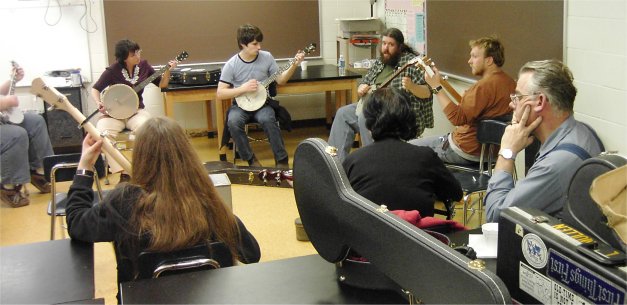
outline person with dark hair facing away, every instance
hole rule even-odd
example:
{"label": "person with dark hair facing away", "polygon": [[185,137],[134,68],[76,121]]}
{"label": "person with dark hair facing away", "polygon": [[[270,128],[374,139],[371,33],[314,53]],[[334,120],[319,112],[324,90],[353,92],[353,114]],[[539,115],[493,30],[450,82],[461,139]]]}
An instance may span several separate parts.
{"label": "person with dark hair facing away", "polygon": [[374,143],[353,152],[342,163],[354,191],[377,204],[385,204],[389,210],[418,210],[422,217],[433,216],[435,199],[459,201],[463,194],[459,183],[447,169],[432,149],[408,144],[407,140],[412,139],[416,132],[416,118],[407,93],[393,88],[384,88],[376,91],[366,99],[363,109],[365,123],[372,136]]}
{"label": "person with dark hair facing away", "polygon": [[[391,77],[397,69],[403,66],[419,55],[410,47],[404,43],[403,33],[398,28],[389,28],[382,33],[380,55],[362,79],[357,89],[358,94],[362,99],[373,90]],[[434,121],[430,91],[424,80],[423,72],[413,66],[411,66],[390,82],[389,87],[406,90],[411,93],[409,97],[410,105],[416,116],[414,133],[411,137],[412,139],[421,135],[425,128],[433,128]],[[333,121],[328,141],[330,145],[337,147],[339,160],[343,161],[349,153],[357,133],[360,133],[362,146],[370,145],[373,141],[365,125],[359,103],[353,100],[353,103],[342,107],[338,110]]]}
{"label": "person with dark hair facing away", "polygon": [[[107,67],[98,80],[93,85],[91,91],[91,96],[94,100],[98,109],[102,114],[96,124],[97,129],[102,132],[106,131],[108,135],[114,138],[125,128],[134,131],[142,125],[145,121],[151,117],[150,113],[144,109],[143,96],[144,89],[137,92],[139,103],[139,110],[129,118],[120,120],[109,116],[101,99],[101,93],[110,86],[118,84],[123,84],[132,87],[140,83],[154,74],[156,70],[145,60],[141,59],[141,49],[138,43],[127,39],[124,39],[117,42],[115,46],[115,54],[116,62]],[[114,159],[108,156],[107,160],[112,173],[122,172],[120,175],[120,182],[128,181],[130,177]],[[166,72],[151,82],[159,88],[167,88],[170,78],[170,71],[166,69]],[[177,62],[172,60],[167,64],[172,68],[177,67]]]}
{"label": "person with dark hair facing away", "polygon": [[[24,185],[29,182],[42,193],[47,193],[51,192],[51,187],[44,177],[43,166],[43,157],[54,154],[45,120],[41,115],[26,111],[22,123],[16,124],[5,118],[2,112],[19,105],[19,100],[16,95],[9,95],[11,84],[8,80],[0,85],[0,177],[0,200],[14,208],[25,206],[30,204],[29,194]],[[12,71],[15,83],[24,78],[24,69],[15,66]],[[22,111],[18,108],[13,111]]]}
{"label": "person with dark hair facing away", "polygon": [[[489,181],[485,199],[486,217],[489,222],[499,221],[501,211],[510,207],[531,207],[545,212],[559,218],[567,198],[570,181],[585,159],[600,154],[604,149],[603,144],[592,128],[574,118],[574,103],[577,90],[573,82],[574,78],[569,68],[558,60],[529,61],[520,70],[515,92],[511,96],[511,106],[514,110],[512,124],[506,128],[500,143],[500,150],[493,174]],[[541,144],[536,159],[524,178],[517,181],[515,185],[512,176],[516,155],[532,143],[535,137]]]}
{"label": "person with dark hair facing away", "polygon": [[[264,37],[262,32],[257,26],[246,24],[239,27],[237,31],[237,43],[240,51],[228,60],[222,69],[217,91],[217,100],[233,99],[239,96],[256,91],[263,81],[279,71],[278,65],[270,52],[261,50],[261,44]],[[252,166],[261,166],[253,152],[245,132],[245,124],[253,120],[260,124],[269,140],[274,156],[277,167],[289,167],[289,160],[277,121],[274,109],[267,103],[255,111],[247,111],[241,108],[235,102],[228,111],[227,126],[235,144],[240,157]],[[291,66],[276,77],[276,83],[281,86],[288,81],[295,71],[297,66],[304,58],[304,53],[300,51],[295,56],[295,60]]]}
{"label": "person with dark hair facing away", "polygon": [[221,241],[229,248],[233,258],[245,263],[259,262],[260,248],[255,238],[225,204],[221,199],[182,127],[172,119],[160,117],[147,120],[137,131],[133,155],[132,176],[130,182],[118,184],[101,202],[93,206],[94,193],[92,189],[94,173],[90,171],[101,152],[102,140],[96,141],[88,134],[83,142],[81,159],[67,198],[66,219],[69,235],[73,239],[89,242],[113,242],[118,268],[118,282],[132,281],[138,276],[137,259],[141,251],[171,252],[214,241]]}
{"label": "person with dark hair facing away", "polygon": [[416,139],[409,142],[415,145],[431,147],[443,161],[450,164],[467,165],[477,164],[480,160],[481,146],[477,139],[477,123],[482,119],[501,117],[511,113],[509,106],[509,94],[515,91],[516,82],[501,69],[504,62],[504,48],[498,39],[491,37],[486,37],[468,42],[471,49],[468,63],[471,68],[472,74],[482,77],[464,93],[459,104],[454,103],[442,89],[440,73],[436,67],[432,66],[435,73],[433,77],[426,76],[425,78],[448,120],[455,126],[454,132],[441,136],[434,136]]}

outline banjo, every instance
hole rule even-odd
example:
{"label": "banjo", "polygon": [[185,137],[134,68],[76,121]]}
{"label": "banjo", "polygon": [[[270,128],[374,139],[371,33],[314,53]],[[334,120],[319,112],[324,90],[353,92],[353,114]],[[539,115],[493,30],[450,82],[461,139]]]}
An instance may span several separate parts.
{"label": "banjo", "polygon": [[[24,119],[24,115],[22,111],[17,107],[11,107],[0,112],[0,121],[5,122],[16,124],[20,124]],[[11,74],[9,90],[7,95],[14,95],[17,79],[17,70],[19,66],[15,61],[11,61],[12,66],[13,70]]]}
{"label": "banjo", "polygon": [[367,96],[371,94],[378,89],[384,88],[388,86],[393,80],[405,70],[411,66],[420,62],[421,60],[420,56],[416,56],[407,62],[399,68],[389,77],[382,83],[378,87],[374,84],[370,85],[370,88],[367,94],[361,97],[358,102],[356,109],[356,114],[359,116],[363,109],[364,102]]}
{"label": "banjo", "polygon": [[[108,87],[101,93],[101,100],[104,106],[105,112],[112,117],[120,120],[129,118],[136,113],[139,106],[139,101],[138,92],[142,90],[150,83],[170,69],[170,66],[166,64],[159,70],[138,84],[132,87],[124,84],[115,84]],[[188,56],[187,52],[183,51],[174,59],[178,62],[185,60]]]}
{"label": "banjo", "polygon": [[[241,108],[246,111],[255,111],[262,107],[266,102],[269,95],[268,93],[268,89],[271,83],[275,81],[278,76],[287,70],[292,66],[296,59],[292,58],[287,65],[283,66],[276,72],[262,82],[259,83],[262,85],[257,87],[257,91],[253,92],[249,92],[241,95],[235,98],[237,105]],[[303,49],[303,53],[308,54],[312,52],[316,49],[316,45],[317,44],[313,43]]]}
{"label": "banjo", "polygon": [[131,174],[132,170],[131,164],[122,153],[115,148],[107,137],[101,136],[100,133],[92,123],[87,121],[84,115],[68,101],[67,97],[59,92],[53,87],[48,86],[41,78],[37,78],[32,81],[31,92],[32,93],[41,98],[53,107],[61,109],[67,112],[78,122],[83,122],[78,126],[83,128],[96,140],[103,139],[102,149],[106,152],[116,161],[121,165],[124,170]]}

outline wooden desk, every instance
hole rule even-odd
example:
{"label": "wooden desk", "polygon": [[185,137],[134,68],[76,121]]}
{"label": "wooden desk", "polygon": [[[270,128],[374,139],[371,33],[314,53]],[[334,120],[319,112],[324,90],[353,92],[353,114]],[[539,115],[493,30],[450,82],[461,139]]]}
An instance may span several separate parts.
{"label": "wooden desk", "polygon": [[4,247],[0,248],[0,258],[1,270],[0,303],[7,304],[25,303],[30,304],[52,304],[92,300],[95,296],[93,244],[80,242],[64,239],[23,245]]}
{"label": "wooden desk", "polygon": [[[325,92],[325,107],[327,124],[331,124],[333,115],[339,107],[358,100],[357,88],[358,80],[362,75],[353,72],[347,71],[345,76],[339,76],[336,65],[318,65],[308,67],[307,71],[302,71],[299,66],[287,84],[278,87],[278,94],[301,94]],[[211,110],[211,102],[216,100],[217,85],[187,86],[173,84],[163,89],[165,116],[174,117],[174,103],[206,101],[208,129],[212,131],[213,121]],[[219,144],[223,133],[224,123],[226,117],[226,111],[231,104],[231,100],[224,100],[216,104],[216,127]],[[331,100],[331,92],[335,92],[335,106]],[[225,154],[223,147],[219,154]]]}
{"label": "wooden desk", "polygon": [[161,303],[180,304],[343,304],[378,304],[389,303],[404,304],[408,302],[397,293],[390,291],[378,291],[358,289],[339,284],[337,278],[334,265],[324,260],[318,254],[275,261],[230,267],[221,269],[188,273],[132,282],[120,283],[121,304],[157,304]]}

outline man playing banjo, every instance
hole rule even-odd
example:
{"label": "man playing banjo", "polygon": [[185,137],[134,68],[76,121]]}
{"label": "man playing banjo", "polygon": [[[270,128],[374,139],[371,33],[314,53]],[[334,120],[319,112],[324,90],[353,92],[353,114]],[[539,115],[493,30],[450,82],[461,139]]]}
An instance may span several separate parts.
{"label": "man playing banjo", "polygon": [[[131,40],[125,39],[117,42],[115,48],[115,55],[116,61],[104,71],[92,88],[91,95],[96,102],[99,110],[103,114],[97,123],[97,129],[114,138],[124,129],[135,130],[151,117],[150,113],[145,110],[142,96],[143,88],[137,91],[133,91],[133,87],[154,75],[156,71],[146,60],[142,60],[140,55],[141,51],[140,46]],[[165,69],[164,75],[155,77],[151,82],[161,88],[168,87],[170,76],[169,69]],[[107,155],[111,173],[121,172],[123,168],[114,160]],[[125,182],[130,180],[128,173],[122,172],[120,178],[120,182]],[[168,64],[170,68],[176,67],[177,61],[172,59]]]}
{"label": "man playing banjo", "polygon": [[[257,91],[260,83],[277,72],[279,68],[270,52],[261,50],[261,43],[263,39],[263,35],[260,29],[253,25],[247,24],[239,27],[237,33],[237,40],[240,51],[228,60],[221,72],[221,76],[217,91],[218,100],[237,98],[248,93]],[[253,119],[261,125],[269,139],[274,155],[277,167],[289,167],[287,152],[277,124],[274,109],[269,105],[264,103],[262,107],[253,111],[246,110],[236,103],[228,111],[227,125],[235,143],[238,152],[241,158],[248,161],[250,166],[262,166],[253,153],[244,130],[244,125]],[[292,64],[276,78],[277,84],[281,85],[287,83],[299,64],[304,58],[304,52],[298,52]]]}

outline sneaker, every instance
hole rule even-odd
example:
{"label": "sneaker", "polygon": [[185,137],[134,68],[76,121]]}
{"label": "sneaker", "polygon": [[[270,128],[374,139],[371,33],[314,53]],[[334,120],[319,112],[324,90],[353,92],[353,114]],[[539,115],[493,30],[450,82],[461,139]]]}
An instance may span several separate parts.
{"label": "sneaker", "polygon": [[35,172],[31,172],[31,184],[36,188],[42,193],[50,193],[51,191],[51,187],[50,183],[46,181],[44,175],[38,174]]}
{"label": "sneaker", "polygon": [[23,193],[22,190],[22,185],[18,185],[13,189],[6,189],[1,185],[0,194],[1,201],[6,203],[10,205],[11,207],[15,208],[24,206],[29,205],[30,201],[29,199],[29,195],[25,188]]}
{"label": "sneaker", "polygon": [[253,157],[249,160],[248,161],[249,166],[254,167],[262,167],[261,163],[258,160],[254,154]]}
{"label": "sneaker", "polygon": [[123,173],[122,174],[121,172],[120,177],[118,184],[120,183],[129,182],[130,182],[131,178],[131,176],[127,174]]}

